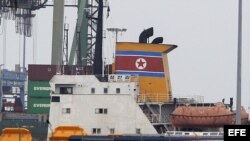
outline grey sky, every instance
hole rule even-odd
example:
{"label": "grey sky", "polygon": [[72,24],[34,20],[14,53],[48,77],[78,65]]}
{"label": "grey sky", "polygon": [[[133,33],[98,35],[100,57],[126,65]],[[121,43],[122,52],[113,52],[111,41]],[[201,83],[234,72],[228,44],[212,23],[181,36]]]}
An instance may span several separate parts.
{"label": "grey sky", "polygon": [[[200,95],[204,96],[206,102],[219,102],[224,97],[228,104],[230,96],[234,98],[235,103],[236,89],[237,29],[237,20],[238,0],[109,0],[109,4],[111,9],[109,18],[105,20],[105,27],[113,27],[128,28],[127,32],[123,33],[118,39],[120,41],[137,42],[139,35],[142,30],[153,26],[155,32],[153,37],[164,36],[164,43],[178,45],[178,48],[172,51],[169,55],[170,70],[173,90],[174,95],[181,95],[185,96],[192,95]],[[37,52],[36,63],[43,64],[50,63],[51,54],[52,26],[52,8],[48,8],[37,11]],[[250,1],[243,0],[243,56],[242,89],[242,104],[246,107],[250,106],[250,92],[249,88],[250,80],[250,67],[249,63],[250,57],[250,41],[248,40],[250,28],[250,18],[247,13],[250,13]],[[18,63],[19,35],[14,34],[14,22],[8,22],[7,45],[7,60],[6,67],[14,69],[14,64]],[[70,32],[74,30],[74,23],[76,20],[76,9],[72,8],[66,8],[65,11],[67,17],[66,20],[70,25]],[[114,35],[107,32],[105,42],[106,57],[112,55],[112,49],[114,46]],[[28,41],[27,63],[32,63],[32,36]],[[0,40],[2,43],[2,35],[0,35]],[[1,48],[1,57],[2,55],[2,46]],[[0,62],[2,64],[2,56]]]}

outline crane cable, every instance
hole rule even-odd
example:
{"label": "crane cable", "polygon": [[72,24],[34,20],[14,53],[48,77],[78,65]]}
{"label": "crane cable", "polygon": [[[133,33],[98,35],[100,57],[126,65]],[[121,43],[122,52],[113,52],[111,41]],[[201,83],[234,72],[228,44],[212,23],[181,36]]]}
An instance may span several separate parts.
{"label": "crane cable", "polygon": [[[19,34],[19,58],[18,59],[19,63],[18,63],[20,67],[21,65],[21,34]],[[19,69],[19,71],[20,71],[20,70]]]}
{"label": "crane cable", "polygon": [[7,31],[6,33],[7,28],[6,19],[3,19],[3,65],[4,63],[3,68],[5,68],[6,62],[6,41]]}
{"label": "crane cable", "polygon": [[38,16],[36,13],[36,16],[32,19],[34,20],[33,23],[33,64],[36,64],[37,54],[36,55],[37,51],[37,24]]}

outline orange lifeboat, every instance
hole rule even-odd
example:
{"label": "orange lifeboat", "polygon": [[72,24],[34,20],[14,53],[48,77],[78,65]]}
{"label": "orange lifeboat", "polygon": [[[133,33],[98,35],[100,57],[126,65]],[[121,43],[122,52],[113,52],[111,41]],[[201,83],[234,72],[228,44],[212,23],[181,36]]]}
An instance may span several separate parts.
{"label": "orange lifeboat", "polygon": [[224,125],[231,125],[235,123],[235,113],[234,113],[227,109],[223,103],[218,103],[214,105],[216,106],[202,107],[204,106],[180,106],[175,109],[171,115],[172,123],[173,126],[176,127],[200,127],[204,126],[215,127],[220,127]]}

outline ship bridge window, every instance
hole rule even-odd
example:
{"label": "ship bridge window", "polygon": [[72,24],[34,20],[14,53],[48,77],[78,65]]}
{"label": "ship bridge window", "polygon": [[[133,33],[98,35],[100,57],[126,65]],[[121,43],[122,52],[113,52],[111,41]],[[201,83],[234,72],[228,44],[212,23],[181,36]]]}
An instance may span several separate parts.
{"label": "ship bridge window", "polygon": [[140,128],[136,128],[136,134],[141,134],[141,129]]}
{"label": "ship bridge window", "polygon": [[104,88],[104,93],[107,94],[108,92],[108,88]]}
{"label": "ship bridge window", "polygon": [[120,88],[116,88],[116,93],[119,94],[120,92]]}
{"label": "ship bridge window", "polygon": [[114,134],[115,132],[115,128],[110,128],[110,134]]}
{"label": "ship bridge window", "polygon": [[101,134],[101,129],[99,128],[93,128],[92,130],[92,134]]}
{"label": "ship bridge window", "polygon": [[71,109],[69,108],[62,108],[62,113],[65,114],[70,114],[71,113]]}
{"label": "ship bridge window", "polygon": [[91,88],[91,93],[94,94],[95,92],[95,88]]}
{"label": "ship bridge window", "polygon": [[52,96],[51,101],[54,102],[60,102],[60,97],[58,96]]}
{"label": "ship bridge window", "polygon": [[60,87],[60,94],[72,94],[73,92],[73,87]]}
{"label": "ship bridge window", "polygon": [[95,111],[96,114],[100,114],[103,113],[103,109],[99,108],[96,108]]}
{"label": "ship bridge window", "polygon": [[96,108],[95,111],[96,114],[107,114],[108,113],[108,109],[106,108]]}
{"label": "ship bridge window", "polygon": [[107,114],[108,113],[108,109],[104,108],[103,111],[104,114]]}

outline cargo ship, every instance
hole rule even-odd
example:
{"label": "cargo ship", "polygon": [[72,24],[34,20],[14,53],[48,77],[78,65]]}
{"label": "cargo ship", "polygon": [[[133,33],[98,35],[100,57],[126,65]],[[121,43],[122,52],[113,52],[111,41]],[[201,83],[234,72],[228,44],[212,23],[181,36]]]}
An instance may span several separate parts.
{"label": "cargo ship", "polygon": [[[186,102],[176,98],[172,98],[172,93],[169,68],[167,55],[178,46],[171,44],[160,44],[163,42],[153,42],[155,43],[142,42],[148,40],[148,33],[154,29],[150,28],[148,30],[141,33],[139,43],[123,42],[116,43],[115,61],[112,65],[112,71],[100,71],[106,73],[91,75],[54,75],[50,81],[51,91],[50,117],[49,118],[50,130],[48,130],[48,135],[52,141],[54,135],[56,127],[65,126],[76,126],[82,128],[89,135],[85,137],[80,136],[68,137],[73,140],[85,139],[102,140],[109,139],[108,135],[118,135],[117,140],[136,140],[140,139],[147,140],[194,140],[223,140],[223,126],[235,124],[235,113],[232,109],[232,103],[226,104],[222,102],[214,103],[201,103],[197,100],[189,98]],[[246,117],[248,120],[248,114],[242,108],[242,124],[246,124]],[[105,67],[97,69],[104,69]]]}
{"label": "cargo ship", "polygon": [[203,140],[223,140],[223,133],[222,129],[224,124],[234,124],[234,118],[235,114],[230,112],[228,108],[221,108],[221,112],[229,113],[229,119],[224,115],[219,115],[213,112],[215,116],[212,120],[216,120],[216,116],[224,120],[223,124],[220,124],[203,121],[204,124],[210,124],[204,127],[202,124],[190,123],[188,132],[177,131],[181,128],[181,123],[186,119],[176,120],[176,111],[178,106],[189,104],[194,104],[198,107],[208,108],[194,99],[182,102],[178,99],[172,98],[172,94],[170,76],[167,54],[178,46],[171,44],[143,43],[120,42],[116,44],[116,55],[114,64],[112,66],[112,72],[104,71],[105,73],[97,75],[54,75],[50,81],[51,91],[51,98],[49,120],[50,127],[48,131],[48,136],[52,140],[59,137],[55,135],[56,131],[56,127],[65,126],[76,126],[81,128],[87,132],[88,136],[74,135],[69,136],[69,140],[79,140],[84,139],[97,140],[108,140],[113,137],[107,135],[120,135],[114,140],[137,140],[141,139],[146,140],[192,140],[196,139]]}
{"label": "cargo ship", "polygon": [[[92,66],[68,66],[46,65],[29,65],[28,74],[28,114],[23,114],[23,117],[16,113],[3,113],[3,122],[10,121],[17,121],[17,117],[21,117],[19,127],[25,127],[31,130],[31,134],[40,132],[48,134],[41,137],[35,135],[34,137],[52,140],[64,137],[70,140],[79,140],[84,139],[97,140],[108,140],[111,138],[115,140],[167,140],[177,141],[182,140],[223,140],[223,124],[235,124],[235,114],[232,110],[232,104],[201,103],[198,99],[183,99],[173,98],[172,93],[169,68],[167,55],[178,46],[172,44],[148,43],[139,41],[139,43],[123,42],[116,43],[116,52],[115,63],[97,69],[104,69],[103,74],[93,74],[94,70]],[[84,129],[87,135],[81,135],[71,132],[65,137],[66,131],[72,126]],[[61,134],[57,134],[57,129],[61,129],[62,125],[64,127]],[[244,113],[244,118],[248,117],[248,114]],[[76,130],[73,127],[72,131]]]}

